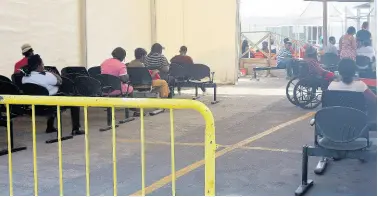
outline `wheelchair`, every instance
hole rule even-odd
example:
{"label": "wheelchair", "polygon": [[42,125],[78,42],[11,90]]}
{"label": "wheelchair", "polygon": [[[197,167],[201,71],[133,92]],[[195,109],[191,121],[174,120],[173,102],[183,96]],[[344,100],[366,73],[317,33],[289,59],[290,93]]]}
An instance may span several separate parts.
{"label": "wheelchair", "polygon": [[320,76],[314,76],[310,74],[309,70],[309,66],[307,62],[303,61],[298,61],[296,66],[298,71],[297,76],[288,82],[286,89],[286,95],[288,99],[291,103],[304,109],[314,109],[321,104],[321,96],[323,91],[327,89],[329,83]]}

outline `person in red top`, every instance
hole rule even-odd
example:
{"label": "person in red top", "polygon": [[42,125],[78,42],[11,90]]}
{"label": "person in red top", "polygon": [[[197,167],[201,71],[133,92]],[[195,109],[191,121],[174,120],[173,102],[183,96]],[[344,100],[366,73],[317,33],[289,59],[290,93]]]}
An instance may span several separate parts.
{"label": "person in red top", "polygon": [[334,79],[334,73],[330,72],[326,70],[321,67],[320,63],[317,58],[317,51],[314,47],[310,46],[307,46],[306,48],[304,61],[306,61],[309,65],[309,70],[310,74],[316,76],[320,76],[324,79],[329,83]]}
{"label": "person in red top", "polygon": [[191,57],[187,55],[187,50],[188,50],[186,46],[182,46],[179,51],[180,55],[178,55],[174,56],[171,60],[171,63],[182,64],[194,64],[192,59]]}
{"label": "person in red top", "polygon": [[21,46],[22,54],[25,57],[23,58],[16,63],[14,69],[14,73],[19,73],[21,68],[27,65],[28,63],[28,58],[34,55],[34,52],[30,44],[25,44]]}

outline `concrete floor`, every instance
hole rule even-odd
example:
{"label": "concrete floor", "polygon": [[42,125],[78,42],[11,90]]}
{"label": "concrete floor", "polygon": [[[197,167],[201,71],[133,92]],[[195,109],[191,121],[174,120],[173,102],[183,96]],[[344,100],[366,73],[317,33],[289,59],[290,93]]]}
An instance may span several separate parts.
{"label": "concrete floor", "polygon": [[[281,78],[263,78],[259,81],[252,81],[242,78],[237,86],[219,86],[219,104],[210,105],[212,94],[199,99],[209,106],[216,120],[216,141],[219,146],[216,164],[216,194],[224,196],[249,195],[293,195],[295,190],[300,183],[301,165],[301,147],[306,144],[312,144],[313,128],[308,125],[311,111],[302,110],[290,104],[285,97],[286,80]],[[176,195],[204,195],[204,168],[201,162],[204,155],[204,121],[198,112],[187,110],[176,110],[174,114],[175,119],[176,155],[176,170],[180,170],[180,176],[176,182]],[[376,151],[372,151],[371,161],[363,164],[354,160],[342,160],[331,164],[324,175],[318,176],[312,172],[319,158],[311,158],[309,164],[309,177],[316,182],[307,195],[377,195],[377,174]],[[171,175],[170,160],[169,112],[157,116],[145,118],[146,140],[146,195],[162,196],[171,195],[171,182],[165,177]],[[89,119],[90,123],[90,195],[113,195],[111,132],[99,132],[98,128],[105,125],[106,112],[102,109],[90,109]],[[134,121],[120,126],[117,130],[117,165],[118,195],[140,195],[141,184],[140,143],[140,123],[139,118]],[[31,124],[29,116],[15,119],[16,144],[28,146],[27,150],[13,154],[13,186],[15,195],[32,195],[34,190],[31,133]],[[37,127],[39,131],[37,135],[39,195],[59,195],[58,153],[57,144],[45,144],[44,141],[55,134],[44,134],[45,118],[38,118]],[[79,136],[63,142],[63,169],[64,195],[86,195],[84,136]],[[3,155],[0,159],[0,195],[8,195],[8,157]],[[64,133],[70,133],[69,112],[64,114]],[[6,147],[4,128],[0,128],[0,147]],[[180,98],[189,98],[193,90],[184,91]],[[123,117],[120,109],[117,113],[118,118]],[[242,145],[234,150],[230,145]]]}

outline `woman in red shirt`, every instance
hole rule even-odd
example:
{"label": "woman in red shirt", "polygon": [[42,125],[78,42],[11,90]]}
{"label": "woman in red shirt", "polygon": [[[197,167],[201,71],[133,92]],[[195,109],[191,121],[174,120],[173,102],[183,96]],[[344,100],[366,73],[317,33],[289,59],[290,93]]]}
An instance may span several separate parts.
{"label": "woman in red shirt", "polygon": [[310,46],[307,46],[306,48],[304,61],[306,61],[309,65],[309,73],[314,76],[319,76],[326,80],[326,81],[330,83],[333,79],[334,78],[334,74],[322,68],[319,61],[318,60],[317,55],[317,51],[314,47]]}

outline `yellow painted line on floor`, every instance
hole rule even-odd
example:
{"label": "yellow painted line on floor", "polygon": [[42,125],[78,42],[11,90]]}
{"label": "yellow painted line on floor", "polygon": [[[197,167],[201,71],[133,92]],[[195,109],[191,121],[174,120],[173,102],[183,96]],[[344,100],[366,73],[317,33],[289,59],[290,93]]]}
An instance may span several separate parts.
{"label": "yellow painted line on floor", "polygon": [[[311,112],[297,118],[281,124],[271,128],[263,132],[246,139],[239,142],[235,144],[225,148],[215,153],[215,158],[222,156],[227,153],[244,146],[273,133],[283,128],[291,125],[295,123],[306,119],[309,118],[315,114],[315,112]],[[171,182],[172,178],[170,177],[173,175],[169,175],[155,182],[149,186],[145,188],[145,193],[146,195],[151,193],[156,190]],[[176,177],[177,179],[202,166],[205,164],[205,160],[200,160],[181,169],[176,172]],[[138,191],[128,196],[141,196],[142,192],[141,190]]]}
{"label": "yellow painted line on floor", "polygon": [[[252,150],[257,150],[274,152],[278,152],[295,153],[301,153],[301,151],[299,150],[295,150],[283,149],[264,147],[246,146],[243,146],[238,148],[239,149]],[[175,142],[175,145],[180,146],[199,147],[204,147],[204,144],[202,143],[185,143]],[[170,146],[171,144],[170,142],[158,141],[145,141],[146,144],[159,145],[163,145]],[[140,143],[140,140],[133,139],[129,139],[119,138],[121,139],[117,139],[117,141],[127,143]],[[217,144],[217,147],[220,148],[228,148],[232,146],[233,145],[223,145]]]}

